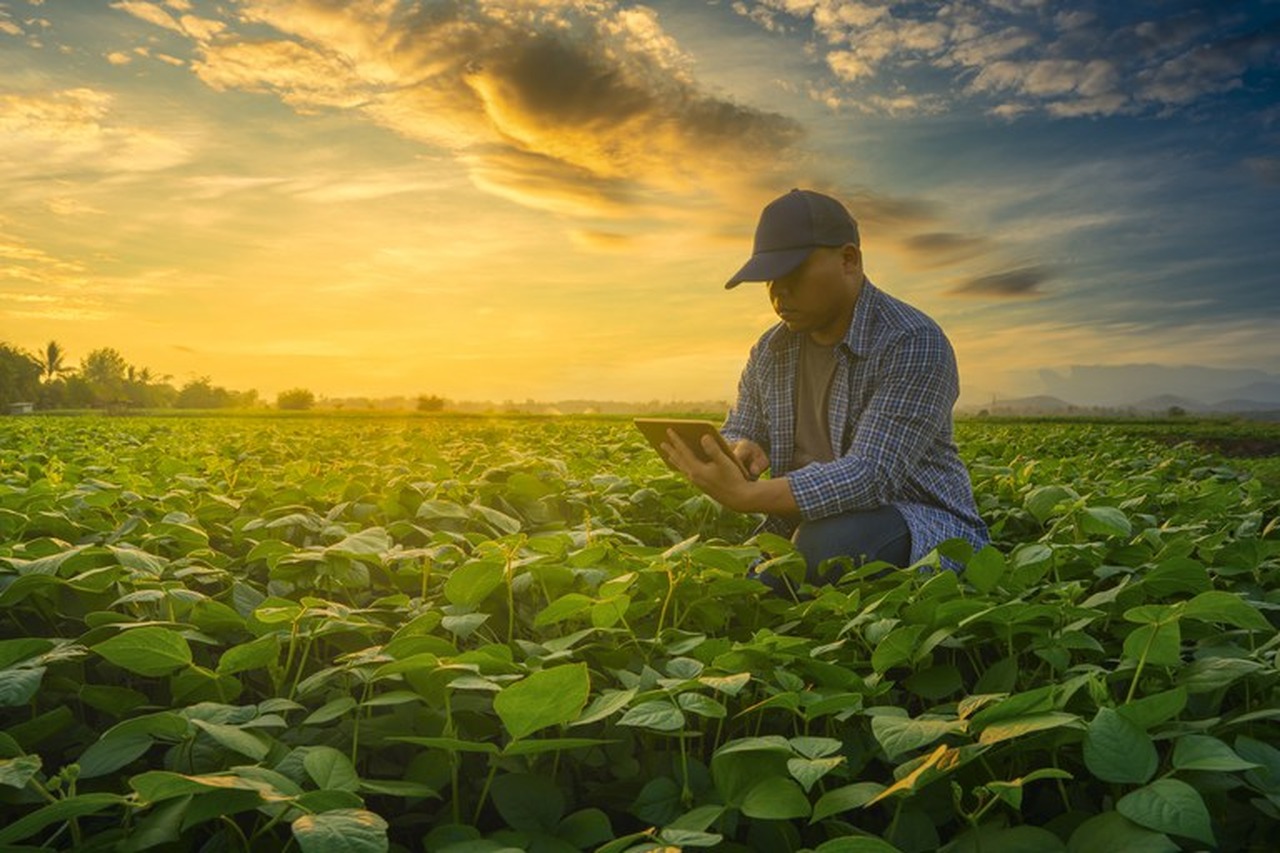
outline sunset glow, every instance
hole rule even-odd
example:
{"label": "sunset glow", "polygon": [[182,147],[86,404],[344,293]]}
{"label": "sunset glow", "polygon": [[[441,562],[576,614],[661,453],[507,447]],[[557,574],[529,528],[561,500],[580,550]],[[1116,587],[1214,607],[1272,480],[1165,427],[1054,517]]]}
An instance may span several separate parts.
{"label": "sunset glow", "polygon": [[757,286],[724,291],[723,280],[746,259],[760,206],[795,185],[823,189],[843,199],[860,222],[869,278],[936,317],[956,345],[966,402],[1046,391],[1041,373],[1086,365],[1191,365],[1274,370],[1280,362],[1277,203],[1280,199],[1279,7],[1274,3],[1056,3],[966,0],[945,4],[771,0],[722,2],[287,0],[74,2],[0,1],[0,339],[35,352],[55,338],[74,360],[103,345],[180,383],[199,376],[266,396],[299,385],[329,396],[438,394],[456,400],[730,400],[749,346],[775,318]]}

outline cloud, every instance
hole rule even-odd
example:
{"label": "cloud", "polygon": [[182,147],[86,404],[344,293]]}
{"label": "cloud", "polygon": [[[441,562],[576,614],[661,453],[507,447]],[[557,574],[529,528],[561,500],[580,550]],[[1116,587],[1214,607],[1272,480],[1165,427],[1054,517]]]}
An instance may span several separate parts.
{"label": "cloud", "polygon": [[988,252],[992,249],[991,241],[984,237],[948,232],[930,232],[911,235],[903,240],[903,246],[911,260],[916,266],[933,267],[948,265],[969,259]]}
{"label": "cloud", "polygon": [[215,19],[204,18],[187,13],[192,8],[190,3],[170,3],[163,4],[138,0],[120,0],[110,4],[111,8],[125,12],[140,20],[181,35],[186,35],[201,41],[207,41],[225,29],[225,24]]}
{"label": "cloud", "polygon": [[1280,186],[1280,157],[1257,157],[1244,160],[1244,164],[1261,183],[1270,186]]}
{"label": "cloud", "polygon": [[[954,97],[986,102],[991,113],[1010,119],[1036,112],[1061,117],[1167,112],[1243,86],[1249,71],[1276,67],[1277,25],[1251,30],[1249,19],[1228,5],[1182,12],[1154,3],[1125,4],[1123,15],[1104,6],[1054,12],[1050,3],[1017,1],[926,4],[896,0],[873,3],[844,3],[837,0],[740,0],[732,8],[774,33],[785,33],[800,25],[810,26],[816,39],[815,50],[838,85],[857,95],[847,99],[865,109],[894,114],[916,108],[936,112],[941,101],[924,96],[944,90]],[[826,103],[844,103],[817,80],[811,88]],[[952,78],[940,85],[937,71]]]}
{"label": "cloud", "polygon": [[1038,296],[1038,286],[1054,277],[1050,270],[1041,266],[1028,266],[972,278],[948,291],[952,295],[1008,298]]}
{"label": "cloud", "polygon": [[0,95],[0,163],[11,163],[11,167],[0,166],[0,180],[11,168],[18,177],[39,168],[51,173],[71,168],[134,173],[165,169],[190,160],[191,152],[186,141],[151,130],[116,122],[112,112],[114,97],[103,91],[82,87],[32,95],[20,93]]}
{"label": "cloud", "polygon": [[627,250],[634,247],[636,241],[630,235],[614,232],[595,229],[577,229],[570,233],[571,240],[581,248],[594,251],[614,251]]}
{"label": "cloud", "polygon": [[1243,75],[1253,66],[1262,64],[1280,48],[1280,30],[1273,29],[1196,46],[1139,73],[1138,78],[1140,96],[1149,101],[1174,106],[1189,104],[1206,94],[1226,92],[1243,87]]}
{"label": "cloud", "polygon": [[[737,204],[753,199],[795,167],[802,130],[793,120],[712,95],[698,86],[691,73],[692,63],[663,30],[654,11],[601,0],[400,4],[374,0],[247,0],[226,28],[180,26],[196,45],[195,73],[212,89],[271,93],[299,111],[348,110],[408,138],[450,150],[479,188],[525,205],[582,217],[643,213],[710,197]],[[167,27],[154,4],[123,3],[116,7]]]}
{"label": "cloud", "polygon": [[830,193],[844,201],[864,232],[871,230],[892,234],[927,226],[936,222],[940,215],[938,206],[933,202],[920,198],[884,195],[864,187],[844,192],[837,191]]}
{"label": "cloud", "polygon": [[111,8],[123,11],[141,20],[156,26],[178,33],[184,32],[181,26],[174,17],[157,3],[145,2],[141,0],[122,0],[111,4]]}

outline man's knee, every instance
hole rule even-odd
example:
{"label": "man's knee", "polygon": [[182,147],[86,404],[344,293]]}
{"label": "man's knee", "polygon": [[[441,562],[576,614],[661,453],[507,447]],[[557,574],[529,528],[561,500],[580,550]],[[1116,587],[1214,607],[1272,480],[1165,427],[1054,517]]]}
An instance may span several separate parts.
{"label": "man's knee", "polygon": [[848,557],[856,567],[874,561],[882,561],[897,565],[906,565],[910,559],[910,533],[900,513],[894,507],[882,507],[874,510],[854,512],[803,522],[795,531],[792,540],[805,559],[809,569],[809,579],[813,582],[832,582],[838,577],[818,577],[818,569],[823,562],[834,557]]}

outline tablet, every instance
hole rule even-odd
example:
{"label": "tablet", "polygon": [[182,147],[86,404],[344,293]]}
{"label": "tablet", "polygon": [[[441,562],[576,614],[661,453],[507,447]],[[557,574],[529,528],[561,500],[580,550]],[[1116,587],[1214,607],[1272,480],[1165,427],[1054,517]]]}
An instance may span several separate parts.
{"label": "tablet", "polygon": [[663,455],[660,445],[668,440],[667,429],[671,429],[686,443],[702,462],[711,461],[700,444],[703,435],[711,435],[729,457],[733,459],[744,476],[750,479],[749,473],[733,453],[731,448],[720,432],[717,423],[707,420],[652,418],[635,418],[634,423],[671,469],[679,471]]}

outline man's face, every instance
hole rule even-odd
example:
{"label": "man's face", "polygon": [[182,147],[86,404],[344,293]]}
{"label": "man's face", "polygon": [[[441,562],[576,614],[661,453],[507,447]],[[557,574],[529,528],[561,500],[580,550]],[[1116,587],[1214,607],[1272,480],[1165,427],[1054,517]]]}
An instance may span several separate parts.
{"label": "man's face", "polygon": [[847,327],[862,276],[861,258],[857,248],[850,245],[842,247],[817,247],[798,268],[784,276],[768,282],[768,293],[774,310],[791,331],[809,333],[822,342],[833,335],[837,341]]}

